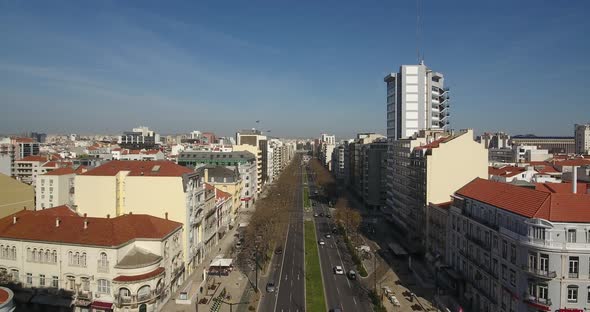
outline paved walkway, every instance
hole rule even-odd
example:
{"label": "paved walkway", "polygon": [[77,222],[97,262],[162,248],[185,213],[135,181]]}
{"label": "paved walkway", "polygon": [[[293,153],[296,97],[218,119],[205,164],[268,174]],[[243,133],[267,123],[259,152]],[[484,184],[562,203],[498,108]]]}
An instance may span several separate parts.
{"label": "paved walkway", "polygon": [[[229,303],[238,303],[247,287],[251,287],[247,277],[234,266],[234,270],[227,276],[209,276],[206,289],[200,294],[199,287],[202,281],[201,272],[208,267],[212,260],[219,254],[229,257],[235,242],[235,236],[240,222],[248,222],[250,214],[255,210],[253,208],[243,209],[239,214],[234,228],[226,233],[226,235],[221,239],[216,247],[217,251],[210,253],[187,279],[179,289],[163,307],[161,311],[180,312],[229,312],[231,307],[227,304],[220,303],[214,298],[218,298]],[[179,304],[174,300],[178,297],[180,292],[189,289],[189,297],[193,295],[192,304]],[[207,303],[198,304],[196,303],[204,298],[206,299]],[[234,304],[233,311],[236,311],[239,306]],[[215,285],[215,289],[209,289],[210,285]],[[220,296],[225,288],[225,296]]]}

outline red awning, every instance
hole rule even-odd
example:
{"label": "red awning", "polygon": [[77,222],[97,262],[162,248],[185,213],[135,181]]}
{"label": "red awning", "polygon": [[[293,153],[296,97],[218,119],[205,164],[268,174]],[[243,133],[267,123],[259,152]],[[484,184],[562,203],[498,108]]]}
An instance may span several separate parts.
{"label": "red awning", "polygon": [[158,267],[158,268],[150,272],[143,274],[131,276],[123,275],[117,276],[117,277],[113,279],[113,281],[118,282],[135,282],[153,278],[160,275],[164,273],[165,269],[162,267]]}
{"label": "red awning", "polygon": [[95,301],[93,301],[91,305],[92,308],[108,310],[112,309],[113,303],[109,302]]}
{"label": "red awning", "polygon": [[570,308],[572,309],[565,308],[563,309],[556,310],[559,312],[583,312],[583,310],[581,309],[576,309]]}

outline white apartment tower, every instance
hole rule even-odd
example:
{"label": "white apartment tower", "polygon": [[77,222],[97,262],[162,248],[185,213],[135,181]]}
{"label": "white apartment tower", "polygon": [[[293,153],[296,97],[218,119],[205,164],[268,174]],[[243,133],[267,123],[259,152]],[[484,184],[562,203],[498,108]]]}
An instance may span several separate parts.
{"label": "white apartment tower", "polygon": [[575,149],[577,154],[590,154],[590,123],[588,124],[575,124]]}
{"label": "white apartment tower", "polygon": [[390,141],[410,137],[420,130],[435,129],[442,129],[447,130],[449,123],[449,103],[448,89],[444,87],[444,75],[430,69],[422,63],[418,65],[402,65],[398,73],[392,73],[383,78],[387,85],[387,136]]}

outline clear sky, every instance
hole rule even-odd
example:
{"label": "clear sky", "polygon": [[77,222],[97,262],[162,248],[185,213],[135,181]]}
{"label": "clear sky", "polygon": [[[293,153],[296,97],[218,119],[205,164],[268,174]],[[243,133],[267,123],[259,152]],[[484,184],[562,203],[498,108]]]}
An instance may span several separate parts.
{"label": "clear sky", "polygon": [[[416,1],[334,1],[328,0],[274,1],[131,1],[0,1],[0,132],[43,131],[50,133],[115,133],[142,124],[164,133],[210,130],[222,135],[232,135],[236,129],[254,127],[257,119],[276,136],[317,136],[322,132],[333,133],[340,137],[366,131],[385,132],[385,75],[398,69],[400,64],[416,64]],[[590,76],[590,0],[552,1],[532,0],[472,1],[422,1],[422,48],[427,66],[444,74],[452,95],[452,126],[457,129],[469,127],[478,130],[504,130],[514,134],[573,135],[573,123],[590,122],[589,80]]]}

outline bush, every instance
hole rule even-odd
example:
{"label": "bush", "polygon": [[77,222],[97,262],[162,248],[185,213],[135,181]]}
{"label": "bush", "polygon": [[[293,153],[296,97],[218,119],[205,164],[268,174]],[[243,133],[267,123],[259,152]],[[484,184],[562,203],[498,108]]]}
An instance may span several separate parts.
{"label": "bush", "polygon": [[255,307],[251,305],[250,305],[248,309],[250,311],[255,311]]}

